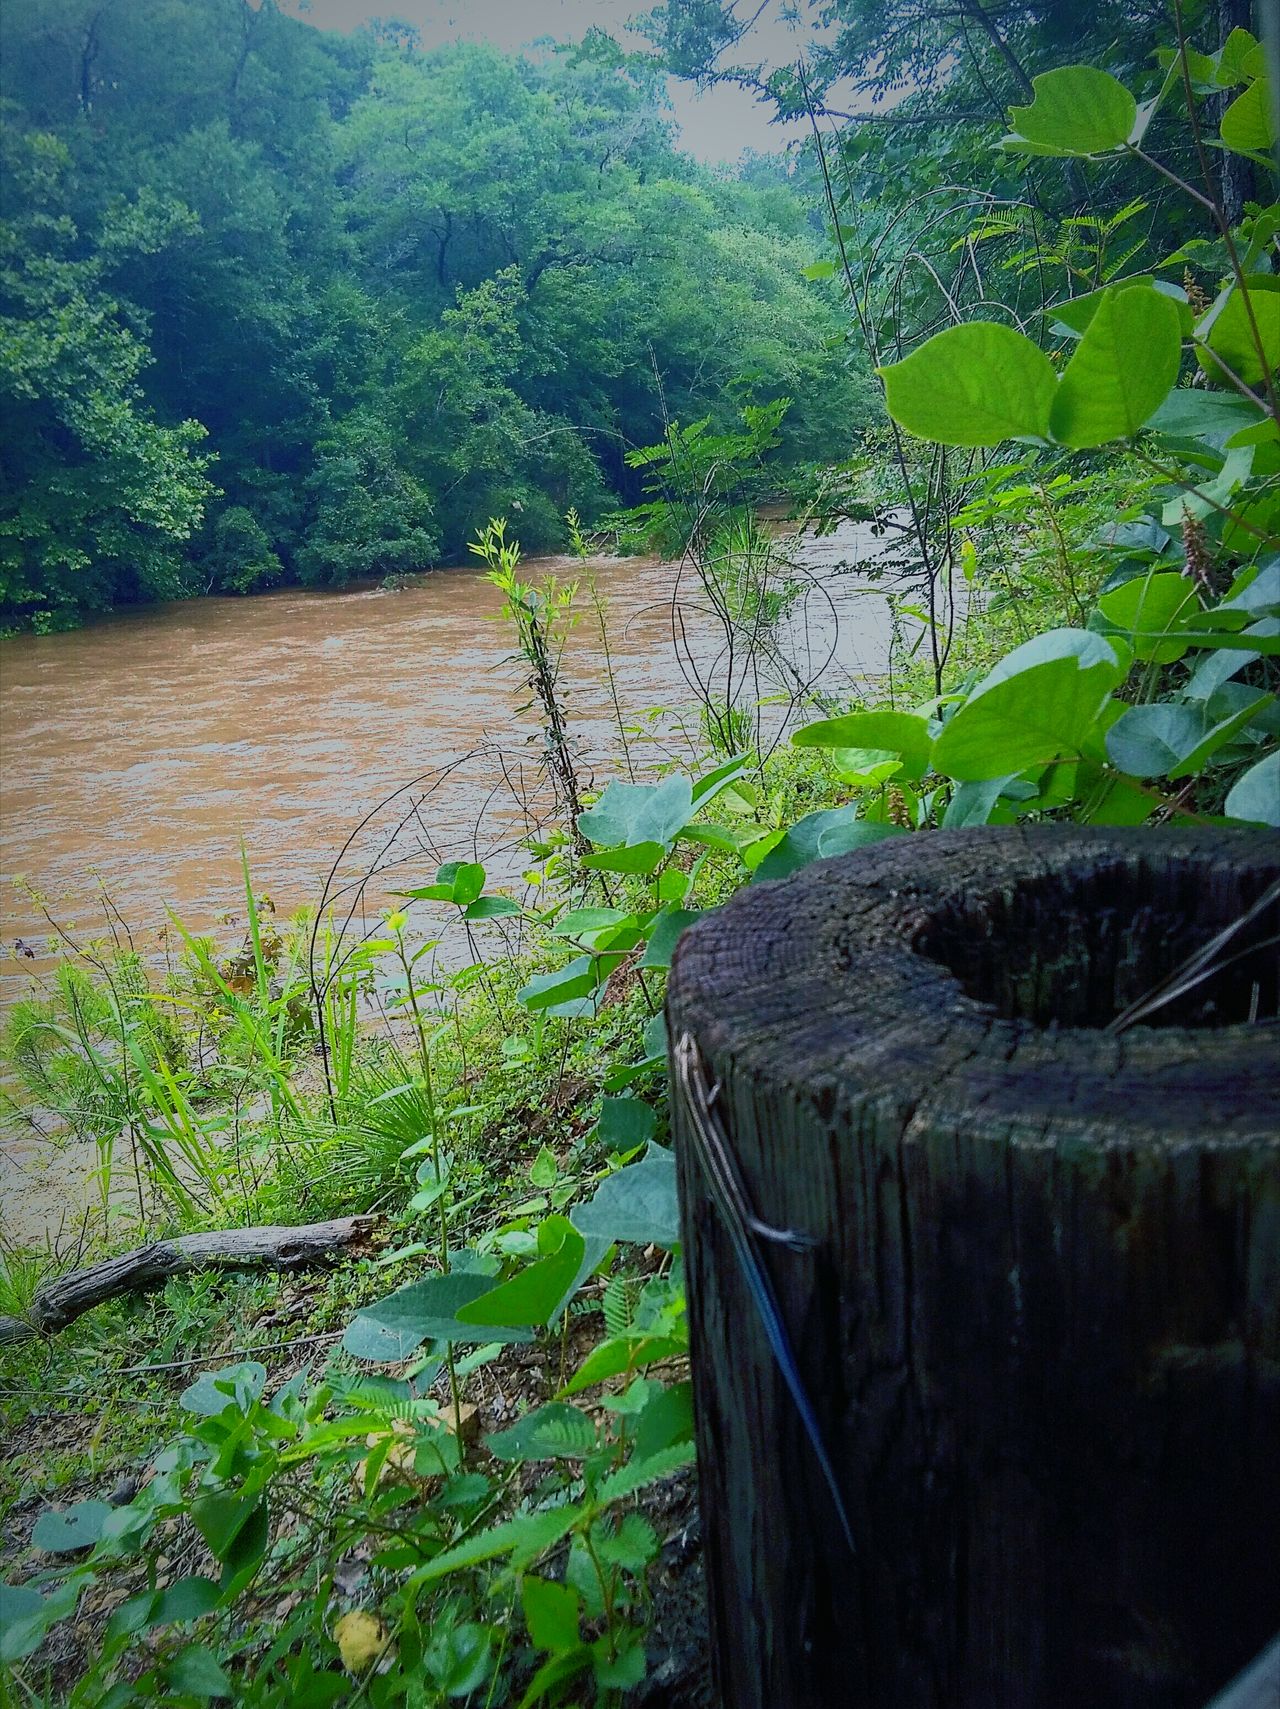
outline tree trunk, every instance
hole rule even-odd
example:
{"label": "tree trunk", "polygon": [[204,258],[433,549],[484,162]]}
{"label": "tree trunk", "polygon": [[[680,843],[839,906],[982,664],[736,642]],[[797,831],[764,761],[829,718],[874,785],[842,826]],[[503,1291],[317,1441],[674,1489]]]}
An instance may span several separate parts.
{"label": "tree trunk", "polygon": [[714,1670],[727,1709],[1198,1709],[1280,1629],[1280,1025],[1277,1018],[1277,902],[1217,953],[1224,969],[1126,1031],[1107,1025],[1259,899],[1280,873],[1280,835],[1245,830],[1105,831],[1056,827],[955,832],[892,840],[743,893],[684,935],[667,998],[670,1038],[700,1051],[725,1139],[756,1217],[812,1237],[801,1251],[757,1239],[854,1537],[851,1552],[820,1461],[763,1327],[719,1194],[712,1196],[695,1099],[674,1094]]}
{"label": "tree trunk", "polygon": [[207,1268],[240,1270],[266,1268],[296,1271],[363,1242],[380,1219],[367,1214],[297,1227],[266,1226],[195,1234],[155,1242],[57,1278],[38,1287],[26,1317],[0,1316],[0,1344],[59,1330],[93,1307],[125,1293],[145,1292],[161,1286],[172,1275]]}
{"label": "tree trunk", "polygon": [[[1225,217],[1230,225],[1237,225],[1243,217],[1246,202],[1257,199],[1256,175],[1252,161],[1229,150],[1220,150],[1219,173],[1219,192]],[[1216,15],[1218,46],[1222,46],[1237,27],[1252,32],[1254,25],[1252,0],[1217,0]],[[1220,125],[1223,113],[1241,91],[1237,86],[1212,99],[1208,113],[1215,128]]]}

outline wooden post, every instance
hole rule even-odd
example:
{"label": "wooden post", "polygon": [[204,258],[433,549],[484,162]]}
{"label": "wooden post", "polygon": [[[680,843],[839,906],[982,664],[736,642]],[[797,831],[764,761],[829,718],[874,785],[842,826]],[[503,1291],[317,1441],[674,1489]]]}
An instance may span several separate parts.
{"label": "wooden post", "polygon": [[1126,1030],[1108,1024],[1260,899],[1280,875],[1280,835],[1237,829],[1122,831],[1048,827],[905,836],[746,891],[684,935],[675,957],[667,1009],[672,1046],[696,1047],[720,1133],[758,1219],[812,1237],[807,1249],[757,1239],[854,1535],[849,1549],[827,1481],[764,1328],[718,1193],[711,1192],[696,1100],[674,1091],[714,1670],[724,1709],[1198,1709],[1280,1630],[1280,1022],[1277,1017],[1279,902],[1259,912],[1215,954],[1220,971]]}

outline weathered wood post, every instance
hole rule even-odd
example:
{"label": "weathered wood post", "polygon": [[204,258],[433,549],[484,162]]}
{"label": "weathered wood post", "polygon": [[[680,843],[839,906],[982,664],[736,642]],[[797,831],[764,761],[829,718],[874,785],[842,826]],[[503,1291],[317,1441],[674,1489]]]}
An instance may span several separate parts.
{"label": "weathered wood post", "polygon": [[[1197,1709],[1280,1630],[1280,1027],[1277,986],[1280,903],[1267,906],[1215,953],[1215,974],[1129,1028],[1108,1025],[1264,895],[1280,875],[1280,834],[1234,830],[1122,831],[1050,828],[959,832],[895,839],[745,892],[684,935],[674,962],[667,1010],[673,1046],[689,1040],[674,1097],[714,1666],[724,1709]],[[791,1248],[748,1228],[750,1251],[765,1264],[854,1538],[849,1549],[831,1489],[767,1335],[707,1157],[710,1119],[759,1222],[812,1237]]]}

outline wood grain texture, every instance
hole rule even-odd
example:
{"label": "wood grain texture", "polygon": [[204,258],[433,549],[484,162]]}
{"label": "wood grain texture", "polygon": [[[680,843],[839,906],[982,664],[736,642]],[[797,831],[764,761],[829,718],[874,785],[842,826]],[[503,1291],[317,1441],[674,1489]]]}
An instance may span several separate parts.
{"label": "wood grain texture", "polygon": [[[809,1252],[770,1251],[766,1259],[853,1520],[858,1552],[851,1558],[699,1171],[686,1112],[675,1103],[714,1663],[722,1702],[733,1709],[1197,1709],[1280,1628],[1280,1035],[1275,945],[1258,949],[1150,1024],[1110,1037],[1104,1024],[1259,897],[1280,872],[1280,835],[1243,830],[1104,831],[1059,827],[941,833],[889,842],[744,892],[683,937],[667,997],[670,1037],[690,1032],[722,1089],[720,1107],[756,1214],[816,1238]],[[1273,909],[1256,940],[1280,929]]]}
{"label": "wood grain texture", "polygon": [[122,1294],[151,1291],[176,1274],[207,1268],[239,1270],[268,1268],[294,1271],[318,1262],[365,1240],[380,1219],[367,1214],[301,1226],[263,1226],[194,1234],[154,1242],[46,1282],[37,1290],[27,1317],[0,1316],[0,1344],[57,1331],[97,1305]]}

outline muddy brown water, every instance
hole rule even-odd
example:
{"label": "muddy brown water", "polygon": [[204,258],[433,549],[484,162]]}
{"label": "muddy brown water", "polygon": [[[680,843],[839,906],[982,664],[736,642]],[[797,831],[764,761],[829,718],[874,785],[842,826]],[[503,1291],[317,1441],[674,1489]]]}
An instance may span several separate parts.
{"label": "muddy brown water", "polygon": [[[205,598],[137,610],[70,633],[0,641],[0,1009],[44,967],[49,924],[16,880],[35,888],[58,923],[88,937],[104,930],[103,895],[149,946],[170,908],[193,930],[206,931],[227,912],[244,915],[238,853],[243,839],[257,891],[269,893],[280,912],[314,901],[343,842],[366,813],[410,778],[425,779],[374,820],[340,865],[340,882],[374,863],[399,812],[417,803],[401,864],[367,895],[373,909],[398,882],[429,882],[437,859],[485,857],[497,879],[519,883],[525,795],[535,812],[547,804],[536,786],[541,740],[495,590],[477,569],[452,569],[422,577],[400,592],[363,587],[341,592],[287,590],[247,599]],[[672,643],[672,597],[679,569],[654,559],[540,560],[529,572],[593,581],[605,606],[615,688],[639,777],[663,760],[690,756],[698,740],[696,708]],[[786,650],[806,674],[833,652],[823,680],[834,693],[886,669],[890,632],[886,598],[848,565],[874,560],[880,546],[867,529],[848,524],[831,536],[787,542],[817,586],[785,625]],[[617,721],[595,613],[584,600],[563,659],[563,697],[587,784],[602,784],[620,765]],[[687,570],[678,584],[686,648],[700,671],[725,669],[716,625]],[[27,1146],[1,1137],[0,1171],[6,1199]]]}

